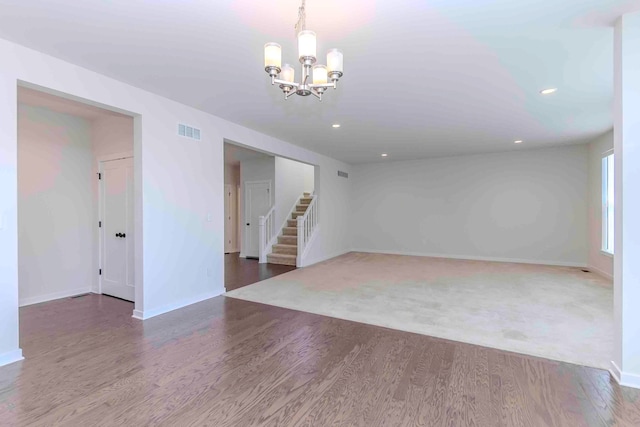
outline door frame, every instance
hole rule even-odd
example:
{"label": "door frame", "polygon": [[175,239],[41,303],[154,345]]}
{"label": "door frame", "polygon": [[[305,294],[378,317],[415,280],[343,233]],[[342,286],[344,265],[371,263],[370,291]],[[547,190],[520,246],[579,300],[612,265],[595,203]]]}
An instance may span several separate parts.
{"label": "door frame", "polygon": [[273,198],[272,187],[272,180],[258,180],[256,181],[245,181],[243,187],[244,204],[243,209],[243,220],[241,224],[245,231],[243,234],[243,253],[245,257],[248,257],[247,250],[249,248],[248,239],[250,234],[246,227],[247,217],[247,210],[249,206],[248,200],[249,194],[247,190],[247,185],[258,184],[268,184],[269,200],[269,208],[273,207],[274,202]]}
{"label": "door frame", "polygon": [[233,238],[230,244],[230,252],[226,251],[227,231],[226,224],[227,220],[225,212],[225,254],[230,253],[235,253],[239,252],[239,235],[238,231],[239,227],[238,203],[238,199],[237,186],[234,184],[224,184],[225,190],[225,208],[226,210],[227,196],[226,191],[231,190],[229,198],[230,205],[229,206],[229,214],[230,214],[232,223],[230,228]]}
{"label": "door frame", "polygon": [[[130,158],[134,159],[133,151],[132,151],[103,155],[96,158],[97,166],[97,173],[103,173],[102,166],[104,162],[126,159]],[[98,269],[102,269],[103,241],[103,233],[101,228],[97,226],[97,237],[96,264]],[[97,221],[102,221],[103,203],[103,197],[104,185],[103,180],[98,180],[98,188],[97,213],[96,211]],[[98,274],[97,287],[97,293],[102,295],[102,276]],[[137,243],[137,239],[134,239],[134,255],[135,253],[135,247]],[[137,280],[134,284],[134,288],[138,287]],[[135,174],[135,159],[134,161],[134,176]],[[134,305],[135,303],[135,296],[136,292],[134,292]],[[135,196],[134,198],[134,211],[135,209]]]}

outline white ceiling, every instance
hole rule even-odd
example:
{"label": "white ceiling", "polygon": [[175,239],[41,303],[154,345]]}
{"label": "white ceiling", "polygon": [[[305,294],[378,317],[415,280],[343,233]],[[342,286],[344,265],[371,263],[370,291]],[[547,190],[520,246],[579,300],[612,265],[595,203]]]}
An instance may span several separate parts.
{"label": "white ceiling", "polygon": [[111,111],[86,104],[63,98],[35,90],[23,87],[18,87],[18,103],[38,107],[43,107],[59,113],[67,114],[86,119],[90,121],[96,120],[107,117],[119,117],[125,119],[132,120],[131,117]]}
{"label": "white ceiling", "polygon": [[[389,160],[485,152],[583,142],[612,128],[612,21],[622,13],[640,9],[639,0],[307,0],[307,27],[317,32],[321,59],[328,48],[339,47],[345,52],[345,74],[337,91],[330,91],[321,104],[313,98],[282,100],[280,90],[271,86],[263,69],[262,48],[267,40],[282,43],[285,62],[296,62],[293,26],[297,17],[298,0],[109,0],[0,0],[0,36],[168,97],[273,136],[352,163],[378,161],[381,152],[389,152]],[[559,87],[558,93],[544,97],[537,92],[545,87]],[[330,126],[336,121],[343,125],[337,130]],[[513,145],[515,139],[526,140],[523,145]]]}

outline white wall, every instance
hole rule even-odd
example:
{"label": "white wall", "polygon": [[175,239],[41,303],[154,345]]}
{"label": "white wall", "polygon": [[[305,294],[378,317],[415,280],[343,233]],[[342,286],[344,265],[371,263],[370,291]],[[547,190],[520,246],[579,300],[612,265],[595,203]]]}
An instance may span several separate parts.
{"label": "white wall", "polygon": [[587,180],[588,146],[580,145],[549,149],[361,165],[354,168],[351,208],[354,250],[482,259],[508,260],[563,265],[587,265]]}
{"label": "white wall", "polygon": [[[319,197],[318,202],[318,232],[307,251],[304,261],[304,267],[342,254],[348,251],[345,247],[345,243],[349,244],[351,231],[350,222],[351,212],[350,208],[352,189],[352,172],[353,166],[337,163],[322,163],[319,167],[315,167],[314,190]],[[342,178],[337,175],[338,170],[349,173],[349,179]]]}
{"label": "white wall", "polygon": [[99,215],[99,184],[97,178],[99,160],[111,155],[129,154],[133,154],[134,136],[134,123],[133,118],[129,117],[111,116],[104,116],[91,121],[92,157],[91,168],[93,204],[93,254],[92,279],[92,289],[95,293],[99,291],[99,277],[96,273],[99,268],[99,229],[95,225],[100,220]]}
{"label": "white wall", "polygon": [[246,217],[244,196],[245,192],[245,183],[255,181],[269,181],[271,184],[271,207],[277,202],[275,197],[276,191],[275,157],[262,158],[241,161],[240,166],[241,198],[242,201],[240,215],[241,219],[240,224],[240,245],[241,257],[245,256],[244,248],[246,247],[246,234],[248,227],[244,226],[248,221]]}
{"label": "white wall", "polygon": [[[17,83],[45,88],[78,100],[88,100],[98,106],[109,106],[121,112],[135,114],[134,127],[136,278],[136,293],[135,316],[146,318],[224,293],[224,263],[223,143],[225,139],[238,142],[250,148],[320,166],[315,188],[322,195],[326,189],[327,198],[320,205],[320,221],[331,231],[314,241],[314,259],[319,260],[348,251],[348,215],[335,215],[344,208],[331,206],[333,201],[348,200],[348,186],[333,186],[332,181],[337,170],[351,171],[346,164],[224,120],[206,113],[8,41],[0,40],[0,214],[2,221],[0,229],[0,284],[0,364],[19,357],[18,335],[17,214],[17,136]],[[176,135],[177,122],[186,122],[202,129],[202,141],[194,142]]]}
{"label": "white wall", "polygon": [[588,186],[589,196],[588,228],[589,230],[589,253],[588,260],[589,268],[609,278],[613,278],[613,257],[602,252],[602,160],[603,154],[613,149],[613,132],[611,131],[593,141],[589,145],[589,182]]}
{"label": "white wall", "polygon": [[638,114],[640,110],[640,58],[640,12],[634,12],[623,16],[616,22],[614,35],[614,138],[615,160],[615,247],[614,270],[614,301],[615,351],[612,370],[620,382],[624,385],[640,388],[640,309],[640,247],[640,122]]}
{"label": "white wall", "polygon": [[279,157],[275,157],[275,185],[276,189],[275,196],[276,216],[275,223],[278,229],[284,224],[290,211],[293,206],[305,192],[313,192],[313,183],[314,167],[310,165]]}
{"label": "white wall", "polygon": [[22,359],[22,352],[19,347],[18,322],[18,218],[17,210],[18,191],[17,180],[17,117],[17,88],[15,80],[3,74],[4,70],[0,69],[0,255],[0,366]]}
{"label": "white wall", "polygon": [[55,112],[45,108],[20,105],[18,125],[19,251],[19,291],[20,305],[27,305],[91,291],[93,258],[92,187],[92,148],[90,123],[85,119]]}

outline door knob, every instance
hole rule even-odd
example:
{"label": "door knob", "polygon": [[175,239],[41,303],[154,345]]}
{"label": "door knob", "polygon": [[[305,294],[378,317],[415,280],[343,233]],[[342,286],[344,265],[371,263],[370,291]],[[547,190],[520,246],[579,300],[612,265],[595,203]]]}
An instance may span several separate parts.
{"label": "door knob", "polygon": [[250,223],[246,223],[246,226],[250,226]]}
{"label": "door knob", "polygon": [[126,234],[125,233],[121,233],[121,237],[124,238],[126,238]]}
{"label": "door knob", "polygon": [[121,237],[121,234],[120,233],[116,233],[115,236],[117,237]]}

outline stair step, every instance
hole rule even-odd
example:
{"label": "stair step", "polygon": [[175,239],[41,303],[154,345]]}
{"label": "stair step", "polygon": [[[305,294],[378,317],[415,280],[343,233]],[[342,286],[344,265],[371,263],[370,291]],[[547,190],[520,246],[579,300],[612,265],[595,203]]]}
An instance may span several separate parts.
{"label": "stair step", "polygon": [[304,212],[293,212],[292,214],[292,218],[295,219],[297,219],[298,216],[302,216],[306,213]]}
{"label": "stair step", "polygon": [[306,211],[309,206],[310,205],[302,205],[298,204],[297,206],[296,204],[296,211],[299,212],[306,212]]}
{"label": "stair step", "polygon": [[283,230],[283,235],[286,236],[297,236],[297,227],[284,227]]}
{"label": "stair step", "polygon": [[304,197],[300,199],[300,204],[310,204],[312,200],[312,198],[311,197]]}
{"label": "stair step", "polygon": [[296,255],[276,254],[267,254],[267,262],[272,264],[289,265],[296,266]]}
{"label": "stair step", "polygon": [[297,220],[292,219],[288,219],[290,220],[287,220],[287,226],[290,227],[297,227]]}
{"label": "stair step", "polygon": [[274,245],[273,246],[273,254],[297,255],[297,245],[276,244]]}
{"label": "stair step", "polygon": [[286,236],[278,236],[278,244],[282,244],[296,246],[297,248],[297,236],[288,236],[284,235]]}
{"label": "stair step", "polygon": [[304,197],[310,197],[311,195],[311,193],[305,192],[303,193]]}

